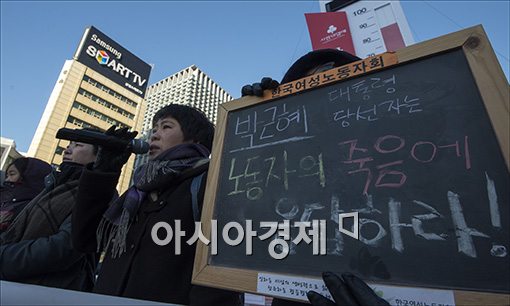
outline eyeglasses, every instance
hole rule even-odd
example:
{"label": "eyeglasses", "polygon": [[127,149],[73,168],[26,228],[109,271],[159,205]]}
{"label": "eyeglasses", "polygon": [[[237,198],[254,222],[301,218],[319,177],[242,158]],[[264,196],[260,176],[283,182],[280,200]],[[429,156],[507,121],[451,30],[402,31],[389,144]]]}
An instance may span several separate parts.
{"label": "eyeglasses", "polygon": [[333,62],[328,62],[311,69],[310,69],[306,75],[307,76],[308,76],[322,72],[329,70],[335,67],[335,62],[331,61]]}

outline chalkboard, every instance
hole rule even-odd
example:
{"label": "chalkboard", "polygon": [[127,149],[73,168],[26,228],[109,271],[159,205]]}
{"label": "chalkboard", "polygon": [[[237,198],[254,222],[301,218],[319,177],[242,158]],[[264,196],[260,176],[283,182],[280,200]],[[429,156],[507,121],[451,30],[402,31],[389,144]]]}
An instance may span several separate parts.
{"label": "chalkboard", "polygon": [[[468,60],[464,44],[383,69],[359,75],[318,88],[229,110],[222,116],[221,149],[216,145],[213,157],[215,170],[210,174],[208,191],[213,207],[205,219],[217,220],[218,235],[216,255],[208,253],[205,267],[226,268],[318,277],[322,271],[353,272],[368,281],[386,284],[506,293],[510,293],[510,198],[510,178],[500,131],[496,131],[487,108],[502,101],[485,101]],[[339,214],[357,213],[358,240],[339,230]],[[233,221],[243,226],[245,239],[236,246],[227,244],[221,234]],[[260,222],[278,222],[280,236],[274,234],[262,241],[257,237],[271,229],[269,224]],[[304,237],[297,239],[299,231],[296,222],[311,222],[305,232],[314,240],[307,244]],[[284,248],[274,244],[287,234],[287,256],[280,256]],[[345,219],[342,228],[353,232],[355,216]],[[256,233],[248,244],[247,219]],[[233,240],[239,231],[232,227],[229,236]],[[279,95],[285,89],[283,85],[271,95]],[[508,108],[503,116],[508,124]],[[248,247],[253,253],[246,255]]]}

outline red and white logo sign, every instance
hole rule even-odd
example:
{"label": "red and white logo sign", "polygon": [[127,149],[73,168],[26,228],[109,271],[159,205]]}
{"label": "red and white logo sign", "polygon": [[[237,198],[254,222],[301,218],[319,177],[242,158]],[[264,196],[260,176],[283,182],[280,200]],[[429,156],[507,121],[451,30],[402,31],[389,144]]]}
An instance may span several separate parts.
{"label": "red and white logo sign", "polygon": [[344,12],[327,12],[325,13],[311,13],[305,14],[311,40],[313,50],[324,49],[339,49],[355,55],[354,47],[350,31],[346,13]]}

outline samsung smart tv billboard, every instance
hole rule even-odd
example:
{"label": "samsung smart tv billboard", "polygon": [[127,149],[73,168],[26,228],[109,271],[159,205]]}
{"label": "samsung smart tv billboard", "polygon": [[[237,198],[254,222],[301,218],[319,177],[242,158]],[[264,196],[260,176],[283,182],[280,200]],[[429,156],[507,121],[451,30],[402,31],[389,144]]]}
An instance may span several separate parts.
{"label": "samsung smart tv billboard", "polygon": [[83,64],[108,78],[112,81],[129,90],[143,98],[145,93],[151,69],[151,66],[146,63],[93,26],[89,26],[85,31],[74,57],[78,61]]}

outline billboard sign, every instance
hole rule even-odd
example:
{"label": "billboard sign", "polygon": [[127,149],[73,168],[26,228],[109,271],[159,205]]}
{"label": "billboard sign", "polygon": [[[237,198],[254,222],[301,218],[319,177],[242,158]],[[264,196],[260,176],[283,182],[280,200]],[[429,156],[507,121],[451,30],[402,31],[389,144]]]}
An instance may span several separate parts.
{"label": "billboard sign", "polygon": [[352,53],[359,57],[364,58],[383,53],[387,51],[395,51],[413,44],[414,40],[405,16],[399,1],[392,0],[380,1],[370,1],[366,0],[354,1],[342,1],[337,0],[329,2],[320,2],[322,13],[330,10],[347,13],[346,14],[351,33],[355,52]]}
{"label": "billboard sign", "polygon": [[305,14],[311,40],[313,50],[324,49],[336,49],[348,52],[354,54],[355,52],[353,43],[346,14],[345,12],[329,12],[327,13],[309,13]]}
{"label": "billboard sign", "polygon": [[92,26],[86,29],[79,46],[74,57],[76,60],[111,80],[141,97],[144,97],[151,69],[150,65],[146,63],[110,38],[96,28]]}

